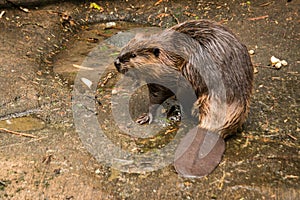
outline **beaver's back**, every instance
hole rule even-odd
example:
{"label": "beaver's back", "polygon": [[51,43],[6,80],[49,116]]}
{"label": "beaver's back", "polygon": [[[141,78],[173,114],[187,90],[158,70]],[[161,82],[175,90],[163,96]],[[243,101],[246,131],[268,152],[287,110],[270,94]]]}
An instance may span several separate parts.
{"label": "beaver's back", "polygon": [[188,21],[178,25],[172,27],[170,30],[185,34],[197,41],[206,52],[210,55],[219,71],[222,73],[224,85],[227,91],[227,100],[232,100],[235,98],[240,98],[244,100],[248,100],[250,96],[252,88],[253,72],[253,67],[247,49],[237,38],[231,31],[220,25],[216,23],[211,21],[201,20],[196,20],[192,21]]}

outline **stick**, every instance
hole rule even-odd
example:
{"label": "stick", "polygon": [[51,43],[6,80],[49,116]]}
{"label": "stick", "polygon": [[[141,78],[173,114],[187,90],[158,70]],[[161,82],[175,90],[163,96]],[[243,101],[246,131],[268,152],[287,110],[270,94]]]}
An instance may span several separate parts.
{"label": "stick", "polygon": [[26,142],[16,143],[3,146],[0,146],[0,149],[4,149],[14,147],[15,146],[28,144],[34,142],[39,141],[43,139],[48,138],[48,136],[43,136],[45,137],[42,137],[34,139],[29,140]]}
{"label": "stick", "polygon": [[263,15],[265,16],[261,16],[252,18],[248,18],[248,20],[253,21],[267,18],[270,16],[268,15]]}
{"label": "stick", "polygon": [[87,70],[95,70],[93,68],[81,66],[82,65],[73,64],[73,67],[80,69]]}
{"label": "stick", "polygon": [[177,17],[172,13],[171,14],[171,15],[175,20],[178,25],[180,23]]}
{"label": "stick", "polygon": [[7,128],[0,128],[0,131],[3,131],[4,132],[13,134],[25,137],[35,138],[37,137],[31,134],[28,134],[14,131],[6,129]]}
{"label": "stick", "polygon": [[0,20],[2,18],[5,13],[5,11],[1,11],[0,16]]}

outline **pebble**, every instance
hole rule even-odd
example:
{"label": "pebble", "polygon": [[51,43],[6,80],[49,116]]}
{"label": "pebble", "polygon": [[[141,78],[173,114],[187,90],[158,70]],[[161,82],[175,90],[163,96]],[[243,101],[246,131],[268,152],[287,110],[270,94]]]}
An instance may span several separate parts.
{"label": "pebble", "polygon": [[254,50],[250,50],[248,51],[250,55],[254,55],[255,53],[255,51]]}
{"label": "pebble", "polygon": [[273,55],[270,59],[271,63],[271,65],[277,69],[279,69],[283,66],[287,66],[288,64],[286,60],[281,60],[277,58],[274,56]]}
{"label": "pebble", "polygon": [[286,60],[281,60],[281,64],[284,66],[287,66],[288,64]]}
{"label": "pebble", "polygon": [[282,65],[281,62],[278,62],[274,65],[276,69],[280,69]]}
{"label": "pebble", "polygon": [[105,28],[108,29],[116,27],[116,23],[114,22],[109,22],[105,24]]}
{"label": "pebble", "polygon": [[118,93],[117,89],[113,89],[112,91],[112,95],[116,95]]}
{"label": "pebble", "polygon": [[95,172],[96,174],[100,174],[101,173],[100,169],[96,169]]}

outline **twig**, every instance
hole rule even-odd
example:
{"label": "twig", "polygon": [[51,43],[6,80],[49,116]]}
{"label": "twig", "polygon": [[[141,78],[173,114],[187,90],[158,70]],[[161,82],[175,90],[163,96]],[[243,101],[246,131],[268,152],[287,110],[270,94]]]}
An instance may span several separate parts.
{"label": "twig", "polygon": [[298,179],[299,177],[300,176],[292,175],[286,175],[282,178],[285,179],[290,178],[294,179]]}
{"label": "twig", "polygon": [[159,0],[153,5],[156,6],[163,2],[163,0]]}
{"label": "twig", "polygon": [[0,128],[0,131],[13,134],[25,137],[35,138],[37,137],[31,134],[28,134],[14,131],[6,129],[7,128]]}
{"label": "twig", "polygon": [[263,7],[268,6],[274,3],[275,2],[266,2],[268,3],[264,3],[260,5],[259,6]]}
{"label": "twig", "polygon": [[45,137],[42,137],[34,139],[29,140],[26,142],[16,143],[8,145],[2,146],[1,145],[0,149],[4,149],[9,148],[20,145],[28,144],[34,142],[36,142],[42,140],[46,138],[48,138],[48,136],[43,136]]}
{"label": "twig", "polygon": [[83,66],[75,64],[73,64],[73,67],[84,70],[95,70],[92,68]]}
{"label": "twig", "polygon": [[226,174],[224,170],[223,173],[223,175],[220,180],[218,185],[218,189],[221,190],[223,187]]}
{"label": "twig", "polygon": [[270,66],[264,66],[258,65],[255,67],[264,68],[275,70],[279,70],[275,68]]}
{"label": "twig", "polygon": [[269,17],[269,15],[263,15],[265,16],[261,16],[252,18],[248,18],[248,20],[252,21],[264,19]]}
{"label": "twig", "polygon": [[5,13],[5,11],[1,11],[0,16],[0,20],[2,18]]}
{"label": "twig", "polygon": [[178,25],[180,23],[177,17],[172,13],[171,14],[171,15],[175,20]]}
{"label": "twig", "polygon": [[5,187],[8,185],[3,181],[0,180],[0,185],[4,186]]}
{"label": "twig", "polygon": [[297,138],[294,136],[290,134],[286,134],[291,138],[292,138],[292,139],[297,141]]}
{"label": "twig", "polygon": [[28,26],[28,25],[37,26],[41,28],[45,29],[47,28],[42,25],[38,23],[30,22],[28,23],[23,23],[17,26],[19,27]]}

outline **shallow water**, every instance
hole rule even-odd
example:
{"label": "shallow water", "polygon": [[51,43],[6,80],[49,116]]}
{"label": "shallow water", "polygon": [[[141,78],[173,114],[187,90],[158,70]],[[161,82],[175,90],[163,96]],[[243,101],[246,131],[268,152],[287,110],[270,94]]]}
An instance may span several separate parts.
{"label": "shallow water", "polygon": [[12,131],[18,131],[27,132],[40,130],[44,128],[45,128],[46,125],[45,122],[33,116],[23,116],[25,117],[13,118],[0,121],[0,128],[3,128],[8,129]]}

